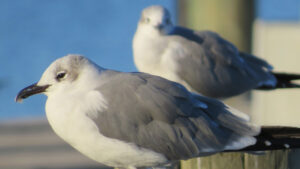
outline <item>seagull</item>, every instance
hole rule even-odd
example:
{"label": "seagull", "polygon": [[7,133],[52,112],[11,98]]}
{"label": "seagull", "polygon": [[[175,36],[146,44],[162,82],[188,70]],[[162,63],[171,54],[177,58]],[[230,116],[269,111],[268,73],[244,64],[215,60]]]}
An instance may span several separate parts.
{"label": "seagull", "polygon": [[38,82],[25,88],[18,93],[15,100],[19,102],[32,95],[42,93],[48,97],[45,108],[48,121],[56,134],[84,155],[100,163],[113,167],[120,167],[130,169],[145,167],[164,167],[180,160],[209,155],[225,151],[245,151],[300,147],[300,142],[285,140],[278,143],[278,138],[271,137],[276,134],[287,139],[300,135],[300,129],[294,129],[298,134],[289,134],[292,129],[280,128],[281,133],[276,132],[279,128],[264,128],[251,123],[248,116],[230,107],[215,99],[204,97],[188,91],[184,86],[160,77],[144,73],[125,73],[103,68],[83,56],[71,54],[58,59],[47,68]]}
{"label": "seagull", "polygon": [[136,66],[139,71],[144,72],[163,77],[182,84],[188,89],[193,92],[214,98],[226,98],[240,94],[253,89],[269,90],[279,88],[299,88],[300,85],[291,82],[294,80],[300,79],[300,75],[296,74],[276,73],[272,72],[272,66],[264,60],[249,54],[240,51],[231,43],[223,38],[215,32],[207,31],[195,31],[184,27],[174,26],[171,21],[169,11],[164,7],[155,5],[145,8],[142,12],[133,41],[133,47],[134,61]]}

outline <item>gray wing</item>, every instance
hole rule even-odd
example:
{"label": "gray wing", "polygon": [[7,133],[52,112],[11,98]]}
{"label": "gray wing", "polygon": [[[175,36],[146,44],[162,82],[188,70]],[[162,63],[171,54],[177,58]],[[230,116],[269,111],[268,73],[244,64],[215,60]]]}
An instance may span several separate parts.
{"label": "gray wing", "polygon": [[[106,99],[108,103],[107,111],[99,112],[96,118],[91,117],[98,126],[102,134],[108,137],[118,139],[135,144],[141,147],[150,149],[163,154],[169,159],[176,160],[189,158],[221,151],[244,136],[252,136],[258,132],[245,120],[233,115],[227,110],[225,105],[218,101],[191,94],[182,86],[159,77],[141,73],[122,73],[110,71],[105,71],[101,77],[101,81],[106,81],[98,89]],[[239,148],[247,145],[240,145],[234,148]]]}
{"label": "gray wing", "polygon": [[249,64],[253,64],[254,67],[254,65],[259,66],[271,71],[273,69],[272,65],[271,65],[264,60],[254,56],[253,55],[242,52],[239,52],[239,55]]}
{"label": "gray wing", "polygon": [[193,88],[193,90],[204,95],[212,97],[228,97],[239,94],[251,89],[256,88],[264,83],[275,83],[276,81],[273,75],[269,73],[271,66],[264,61],[253,56],[251,57],[245,57],[245,54],[241,54],[235,46],[221,37],[216,33],[208,31],[197,32],[186,28],[176,27],[170,35],[170,41],[179,42],[184,49],[185,55],[184,57],[178,57],[177,63],[180,63],[177,74]]}

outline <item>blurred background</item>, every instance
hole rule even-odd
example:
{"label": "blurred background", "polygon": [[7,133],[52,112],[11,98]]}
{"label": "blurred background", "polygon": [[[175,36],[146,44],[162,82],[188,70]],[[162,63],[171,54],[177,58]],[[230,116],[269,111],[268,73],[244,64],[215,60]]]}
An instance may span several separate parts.
{"label": "blurred background", "polygon": [[[300,72],[299,60],[300,50],[300,0],[256,0],[250,1],[230,0],[93,0],[0,0],[0,143],[0,168],[65,168],[96,168],[100,165],[83,156],[68,146],[56,136],[49,127],[45,117],[44,105],[46,100],[46,96],[38,95],[25,100],[23,104],[14,103],[14,98],[20,89],[38,81],[43,72],[53,60],[70,53],[83,54],[103,67],[123,71],[136,71],[133,61],[131,43],[142,9],[151,5],[163,5],[171,12],[173,23],[199,30],[211,30],[217,32],[237,46],[240,50],[252,53],[265,59],[274,66],[276,71],[293,72]],[[261,92],[257,91],[230,99],[225,102],[251,115],[254,122],[261,124],[274,125],[289,125],[300,126],[299,115],[300,90],[279,90],[270,92]],[[296,163],[290,159],[290,169]]]}

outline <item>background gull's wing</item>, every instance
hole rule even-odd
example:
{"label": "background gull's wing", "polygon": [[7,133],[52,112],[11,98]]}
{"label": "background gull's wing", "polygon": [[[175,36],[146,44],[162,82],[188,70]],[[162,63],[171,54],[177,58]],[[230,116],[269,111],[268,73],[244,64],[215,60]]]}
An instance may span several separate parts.
{"label": "background gull's wing", "polygon": [[[241,53],[234,45],[224,39],[214,32],[206,31],[195,31],[181,27],[175,27],[174,29],[168,37],[169,43],[168,47],[164,53],[169,55],[177,64],[177,73],[179,77],[189,85],[192,90],[210,97],[227,97],[235,95],[257,87],[264,83],[275,84],[276,81],[273,75],[269,72],[271,67],[269,64],[261,59]],[[173,45],[175,44],[181,44],[179,45]]]}

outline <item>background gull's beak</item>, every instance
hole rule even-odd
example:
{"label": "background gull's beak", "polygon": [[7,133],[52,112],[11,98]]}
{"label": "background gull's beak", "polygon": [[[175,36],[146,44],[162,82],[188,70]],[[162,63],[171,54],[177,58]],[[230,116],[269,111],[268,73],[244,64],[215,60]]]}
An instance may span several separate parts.
{"label": "background gull's beak", "polygon": [[18,94],[15,99],[16,102],[22,102],[22,100],[32,95],[41,93],[45,91],[50,85],[40,86],[37,85],[37,83],[35,83],[21,90]]}
{"label": "background gull's beak", "polygon": [[162,31],[164,27],[163,23],[158,23],[160,24],[157,24],[156,28],[157,28],[161,31]]}

